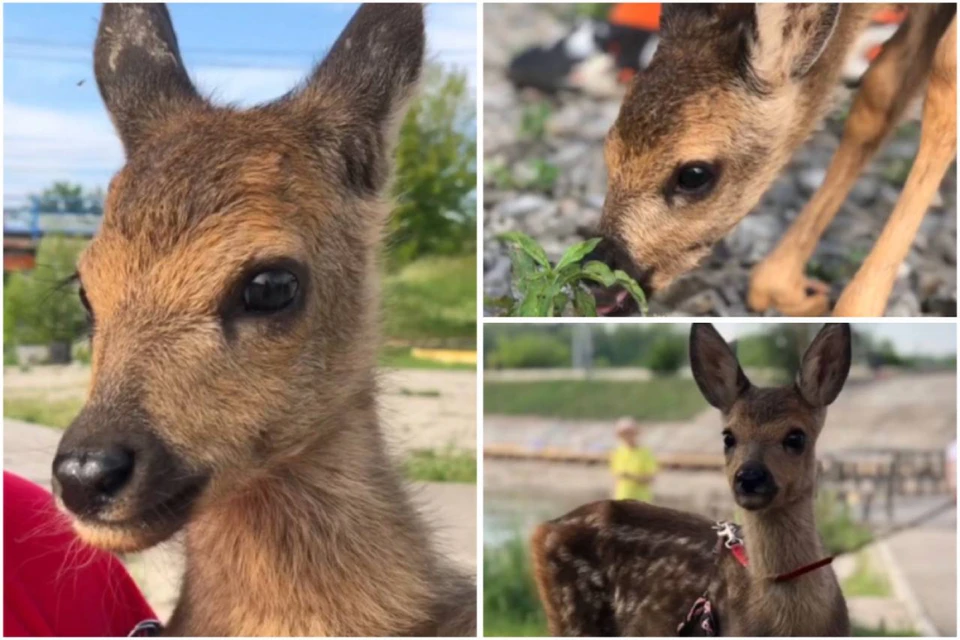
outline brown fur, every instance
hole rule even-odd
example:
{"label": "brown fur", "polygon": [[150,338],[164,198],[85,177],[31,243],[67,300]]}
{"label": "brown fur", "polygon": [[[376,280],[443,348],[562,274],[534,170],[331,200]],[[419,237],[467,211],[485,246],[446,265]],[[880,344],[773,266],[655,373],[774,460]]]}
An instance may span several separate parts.
{"label": "brown fur", "polygon": [[[717,611],[720,634],[738,636],[837,636],[851,633],[847,611],[835,574],[828,568],[818,569],[786,582],[776,583],[769,579],[821,559],[825,555],[816,530],[813,505],[815,486],[815,442],[824,424],[826,409],[842,388],[850,363],[850,334],[847,325],[827,325],[808,348],[795,386],[767,389],[752,387],[723,339],[708,325],[697,325],[691,331],[691,368],[705,398],[720,409],[724,427],[736,438],[736,445],[726,452],[726,474],[743,513],[744,536],[749,565],[744,569],[729,552],[716,556],[717,535],[706,518],[630,500],[592,503],[538,527],[530,544],[535,576],[552,635],[601,636],[673,636],[695,600],[706,593]],[[761,464],[768,470],[778,490],[764,505],[753,504],[736,490],[736,474],[746,464]],[[807,446],[799,454],[784,447],[784,436],[799,428],[807,437]]]}
{"label": "brown fur", "polygon": [[[849,49],[881,4],[846,4],[666,5],[663,12],[660,45],[649,67],[637,75],[624,100],[618,118],[608,134],[604,152],[608,171],[608,193],[599,229],[606,239],[596,255],[635,275],[648,289],[662,289],[698,263],[755,205],[789,159],[831,107],[831,99]],[[909,19],[868,74],[848,121],[844,144],[859,146],[855,155],[840,149],[824,186],[807,207],[822,213],[802,215],[798,230],[789,232],[773,256],[759,266],[750,291],[750,304],[759,310],[775,305],[787,314],[824,314],[827,294],[823,286],[803,279],[803,266],[815,248],[817,238],[843,200],[862,168],[923,82],[932,65],[933,51],[956,13],[956,5],[911,5]],[[701,196],[675,192],[671,180],[680,166],[697,160],[713,164],[717,177],[714,188]],[[876,132],[860,134],[871,117],[883,120]],[[930,200],[904,193],[925,210]],[[870,293],[884,305],[889,290]],[[822,218],[811,232],[809,219]],[[860,312],[860,301],[845,310]]]}
{"label": "brown fur", "polygon": [[[212,105],[196,93],[183,68],[169,15],[162,5],[106,5],[94,54],[98,85],[126,149],[127,163],[110,184],[102,229],[80,260],[78,272],[94,318],[92,389],[88,403],[61,442],[61,451],[121,442],[137,451],[137,471],[130,485],[100,521],[75,520],[77,531],[89,543],[119,552],[145,548],[185,529],[187,565],[182,594],[166,631],[176,635],[475,635],[475,586],[434,551],[429,533],[386,451],[377,416],[377,256],[388,206],[385,200],[397,123],[419,80],[424,48],[423,14],[420,5],[362,6],[325,59],[303,86],[278,101],[246,111]],[[260,270],[279,265],[297,274],[301,295],[288,310],[260,318],[236,312],[244,286]]]}

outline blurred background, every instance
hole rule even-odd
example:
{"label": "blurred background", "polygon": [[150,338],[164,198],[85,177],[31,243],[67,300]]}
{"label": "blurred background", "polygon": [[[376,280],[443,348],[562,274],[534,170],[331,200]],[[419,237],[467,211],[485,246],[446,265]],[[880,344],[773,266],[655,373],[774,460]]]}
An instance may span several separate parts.
{"label": "blurred background", "polygon": [[[564,249],[595,234],[606,189],[606,172],[602,156],[602,142],[618,113],[625,89],[638,68],[647,63],[658,45],[659,4],[489,4],[484,4],[484,141],[484,287],[486,315],[501,315],[501,306],[492,302],[510,294],[511,265],[506,247],[496,236],[518,230],[536,239],[555,262]],[[837,108],[797,153],[760,202],[695,270],[652,298],[651,315],[752,316],[745,303],[749,272],[770,250],[820,184],[839,141],[855,84],[882,42],[891,36],[904,14],[882,12],[858,44],[844,72],[844,86],[838,87]],[[809,275],[830,284],[835,301],[879,235],[909,173],[919,141],[919,102],[864,172],[821,241],[808,267]],[[956,316],[956,163],[948,172],[900,273],[886,312],[889,316]]]}
{"label": "blurred background", "polygon": [[[50,466],[60,436],[84,403],[90,375],[87,319],[72,281],[76,259],[100,225],[107,182],[123,163],[123,152],[99,96],[92,72],[92,49],[100,14],[100,4],[21,4],[4,10],[4,468],[49,488]],[[455,560],[476,568],[476,11],[476,4],[441,4],[427,7],[428,67],[421,96],[415,100],[401,128],[395,185],[396,209],[390,220],[384,261],[384,328],[382,413],[388,438],[433,519],[443,524],[442,542]],[[251,106],[280,97],[308,75],[360,5],[352,4],[174,4],[169,7],[185,63],[202,93],[212,94],[217,102]],[[175,547],[127,557],[128,567],[161,617],[166,618],[178,589],[179,556]]]}
{"label": "blurred background", "polygon": [[[690,375],[688,355],[689,323],[651,324],[484,325],[484,622],[486,635],[543,635],[547,629],[529,569],[527,544],[534,525],[591,501],[613,497],[614,479],[610,469],[610,454],[618,444],[614,424],[622,417],[634,418],[639,428],[638,445],[656,457],[658,469],[650,486],[651,503],[722,519],[731,519],[735,508],[724,474],[719,412],[707,404]],[[835,563],[859,635],[956,635],[956,328],[954,324],[853,324],[853,366],[844,390],[828,411],[826,425],[816,445],[820,469],[817,510],[819,531],[831,553],[843,554]],[[724,323],[716,327],[734,347],[749,379],[760,386],[791,382],[803,352],[821,325]]]}

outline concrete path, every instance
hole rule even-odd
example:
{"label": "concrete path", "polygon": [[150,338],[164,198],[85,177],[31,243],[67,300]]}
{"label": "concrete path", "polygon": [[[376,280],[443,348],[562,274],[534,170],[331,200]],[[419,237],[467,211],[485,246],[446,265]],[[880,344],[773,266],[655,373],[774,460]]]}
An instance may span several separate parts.
{"label": "concrete path", "polygon": [[[435,529],[439,549],[465,570],[475,575],[477,563],[476,485],[444,483],[415,483],[413,487],[414,497],[428,523]],[[20,475],[49,489],[52,458],[63,431],[4,418],[4,469]],[[158,614],[163,620],[168,617],[174,605],[182,572],[182,548],[176,540],[143,553],[131,555],[123,558],[129,570]]]}
{"label": "concrete path", "polygon": [[[910,603],[926,616],[940,636],[957,637],[957,595],[956,580],[957,574],[956,529],[936,528],[919,528],[905,531],[894,536],[885,541],[893,565],[913,594],[915,602]],[[954,509],[954,522],[957,513]]]}

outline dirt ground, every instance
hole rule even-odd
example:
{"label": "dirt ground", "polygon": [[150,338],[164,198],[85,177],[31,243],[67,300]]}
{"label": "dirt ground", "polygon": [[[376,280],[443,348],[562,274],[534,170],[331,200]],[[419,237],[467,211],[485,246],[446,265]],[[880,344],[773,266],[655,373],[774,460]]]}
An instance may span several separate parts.
{"label": "dirt ground", "polygon": [[[421,449],[440,450],[447,448],[470,451],[476,450],[476,372],[457,370],[401,369],[382,371],[381,420],[388,439],[398,452]],[[77,364],[62,366],[35,366],[25,370],[11,366],[4,369],[4,393],[7,398],[40,396],[50,401],[84,398],[89,383],[90,367]]]}

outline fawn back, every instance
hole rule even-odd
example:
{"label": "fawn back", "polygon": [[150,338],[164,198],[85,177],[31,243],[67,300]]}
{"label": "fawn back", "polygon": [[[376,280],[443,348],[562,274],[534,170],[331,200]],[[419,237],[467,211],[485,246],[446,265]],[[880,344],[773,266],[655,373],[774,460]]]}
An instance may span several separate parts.
{"label": "fawn back", "polygon": [[826,111],[841,73],[846,52],[867,23],[877,5],[822,3],[692,4],[664,4],[659,46],[648,68],[639,73],[631,85],[604,145],[609,185],[599,228],[605,239],[596,255],[616,267],[626,270],[651,291],[666,287],[673,279],[691,269],[754,207],[766,189]]}
{"label": "fawn back", "polygon": [[741,507],[748,566],[744,567],[728,552],[718,552],[718,538],[712,522],[699,516],[634,501],[604,501],[587,505],[537,528],[532,541],[532,556],[539,590],[553,635],[673,635],[697,598],[706,595],[714,606],[723,636],[843,635],[849,633],[848,616],[835,574],[827,567],[782,583],[771,579],[822,559],[824,554],[815,526],[813,505],[816,475],[815,443],[824,423],[826,408],[839,394],[850,366],[850,334],[848,325],[827,325],[806,350],[795,384],[776,388],[756,388],[744,374],[728,345],[710,325],[693,325],[690,344],[691,368],[704,397],[722,413],[726,477],[736,504]]}

